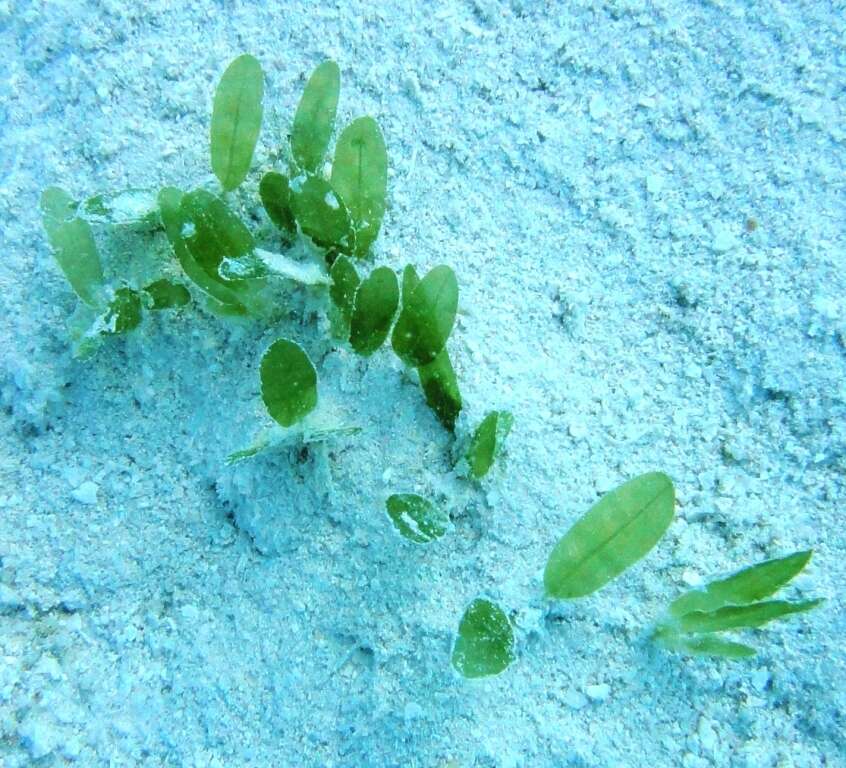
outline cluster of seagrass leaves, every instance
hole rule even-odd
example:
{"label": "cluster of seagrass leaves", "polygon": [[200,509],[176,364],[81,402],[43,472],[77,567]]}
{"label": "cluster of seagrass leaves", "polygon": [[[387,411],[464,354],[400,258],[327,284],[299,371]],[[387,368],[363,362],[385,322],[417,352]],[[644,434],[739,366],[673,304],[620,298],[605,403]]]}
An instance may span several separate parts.
{"label": "cluster of seagrass leaves", "polygon": [[[638,476],[605,495],[584,514],[554,546],[543,574],[546,598],[564,600],[586,596],[595,592],[646,555],[663,535],[673,518],[675,494],[671,480],[663,473],[654,472]],[[651,637],[667,648],[693,655],[714,656],[733,659],[754,655],[754,648],[724,639],[717,634],[731,629],[756,628],[776,619],[812,609],[822,600],[795,601],[765,600],[799,573],[810,560],[811,552],[805,551],[749,567],[725,579],[711,583],[705,589],[689,592],[671,603],[666,616],[657,625]],[[507,615],[496,603],[477,597],[466,610],[460,623],[452,657],[454,668],[466,677],[473,678],[499,674],[516,659],[514,630]]]}

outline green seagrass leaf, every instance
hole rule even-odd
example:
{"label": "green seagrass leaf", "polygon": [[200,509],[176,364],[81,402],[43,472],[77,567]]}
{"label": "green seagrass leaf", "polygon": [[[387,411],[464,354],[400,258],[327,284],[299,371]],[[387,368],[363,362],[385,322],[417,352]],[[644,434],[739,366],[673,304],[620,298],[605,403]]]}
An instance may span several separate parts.
{"label": "green seagrass leaf", "polygon": [[480,479],[486,475],[504,447],[504,442],[513,425],[513,417],[508,411],[491,411],[477,428],[471,440],[466,454],[470,475],[475,479]]}
{"label": "green seagrass leaf", "polygon": [[211,123],[211,162],[213,171],[226,192],[239,186],[249,171],[262,122],[262,104],[264,84],[261,66],[256,59],[247,53],[235,59],[224,72],[215,93]]}
{"label": "green seagrass leaf", "polygon": [[753,657],[756,653],[755,649],[747,645],[723,639],[717,636],[708,634],[702,635],[683,635],[669,634],[659,636],[659,641],[670,650],[695,656],[717,657],[735,660]]}
{"label": "green seagrass leaf", "polygon": [[489,600],[478,598],[469,605],[461,620],[452,655],[452,665],[464,678],[477,678],[499,674],[507,668],[516,658],[514,649],[515,643],[513,630],[510,622],[504,611],[497,605]]}
{"label": "green seagrass leaf", "polygon": [[218,274],[210,275],[194,257],[186,242],[187,235],[196,229],[184,211],[182,205],[185,196],[183,192],[173,187],[165,187],[159,194],[158,198],[160,215],[166,235],[183,270],[189,279],[214,301],[213,308],[223,315],[247,315],[247,308],[230,285],[226,285]]}
{"label": "green seagrass leaf", "polygon": [[140,324],[142,317],[142,305],[141,298],[139,293],[127,287],[123,287],[116,290],[113,298],[103,315],[93,327],[92,330],[105,335],[116,335],[125,333],[134,329]]}
{"label": "green seagrass leaf", "polygon": [[57,263],[76,294],[84,303],[93,308],[98,308],[101,304],[100,294],[103,286],[103,273],[99,255],[90,224],[76,215],[77,206],[66,192],[57,187],[48,187],[41,195],[41,206],[44,226]]}
{"label": "green seagrass leaf", "polygon": [[328,60],[319,65],[310,76],[296,111],[291,134],[291,146],[294,159],[300,168],[313,173],[318,171],[325,156],[334,126],[340,87],[340,74],[338,66],[334,61]]}
{"label": "green seagrass leaf", "polygon": [[386,507],[388,515],[401,535],[415,543],[426,544],[441,537],[449,530],[450,522],[448,516],[439,508],[427,499],[416,494],[393,494],[386,500]]}
{"label": "green seagrass leaf", "polygon": [[419,283],[420,279],[415,268],[411,265],[407,265],[404,269],[402,275],[402,296],[403,306],[405,304]]}
{"label": "green seagrass leaf", "polygon": [[152,304],[147,306],[154,310],[161,310],[181,307],[190,303],[191,295],[185,286],[180,283],[174,282],[167,279],[160,279],[146,286],[143,290],[150,298]]}
{"label": "green seagrass leaf", "polygon": [[369,117],[363,117],[354,121],[344,129],[337,141],[331,176],[332,186],[344,202],[353,220],[356,233],[355,254],[360,257],[365,255],[377,237],[385,211],[387,182],[387,153],[383,137],[376,121]]}
{"label": "green seagrass leaf", "polygon": [[286,175],[272,171],[264,174],[259,184],[259,194],[263,205],[269,217],[276,227],[291,235],[296,233],[296,224],[291,207],[289,180]]}
{"label": "green seagrass leaf", "polygon": [[347,208],[327,180],[317,176],[308,176],[295,178],[291,185],[291,202],[293,213],[303,233],[307,235],[319,246],[330,249],[334,247],[347,254],[354,249],[355,234]]}
{"label": "green seagrass leaf", "polygon": [[389,267],[378,267],[359,285],[355,295],[351,321],[350,344],[359,355],[368,356],[380,348],[387,336],[399,303],[399,288],[396,274]]}
{"label": "green seagrass leaf", "polygon": [[392,335],[392,345],[395,352],[406,364],[416,367],[432,362],[445,345],[454,324],[458,301],[458,284],[452,269],[444,265],[434,268],[421,279],[408,297],[403,296],[403,306]]}
{"label": "green seagrass leaf", "polygon": [[745,628],[756,628],[775,620],[792,614],[809,611],[823,602],[820,598],[806,601],[794,602],[777,600],[765,601],[739,606],[730,605],[711,612],[694,611],[678,618],[675,625],[679,633],[703,633]]}
{"label": "green seagrass leaf", "polygon": [[693,611],[710,612],[728,605],[745,605],[772,595],[804,569],[812,555],[812,550],[807,550],[794,553],[782,558],[772,559],[743,569],[722,580],[715,581],[707,585],[704,590],[696,590],[686,593],[671,603],[668,610],[671,615],[678,617]]}
{"label": "green seagrass leaf", "polygon": [[454,432],[455,424],[462,407],[462,400],[456,376],[446,346],[438,354],[433,361],[418,368],[421,386],[424,393],[427,405],[431,408],[442,425],[451,432]]}
{"label": "green seagrass leaf", "polygon": [[271,417],[283,427],[289,427],[300,421],[315,408],[318,399],[317,384],[317,373],[309,357],[299,344],[287,339],[277,339],[262,357],[260,368],[261,391],[263,400]]}
{"label": "green seagrass leaf", "polygon": [[603,586],[646,555],[660,539],[672,520],[675,500],[674,489],[670,478],[658,471],[636,477],[603,496],[568,532],[552,549],[544,574],[544,583],[547,596],[551,598],[566,599],[588,595]]}

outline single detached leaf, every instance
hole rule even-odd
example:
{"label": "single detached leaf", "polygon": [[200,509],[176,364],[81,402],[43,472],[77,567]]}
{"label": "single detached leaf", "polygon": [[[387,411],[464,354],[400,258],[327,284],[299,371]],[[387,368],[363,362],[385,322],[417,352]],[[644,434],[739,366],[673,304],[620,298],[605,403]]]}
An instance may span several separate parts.
{"label": "single detached leaf", "polygon": [[491,411],[477,428],[472,438],[466,454],[470,475],[477,480],[486,475],[503,448],[505,440],[513,425],[513,418],[511,414],[505,411]]}
{"label": "single detached leaf", "polygon": [[176,188],[168,187],[161,190],[158,197],[161,220],[168,239],[186,276],[214,301],[213,308],[225,315],[243,315],[247,313],[246,307],[230,284],[225,284],[217,274],[210,275],[194,257],[186,242],[186,236],[196,228],[182,208],[182,202],[185,195]]}
{"label": "single detached leaf", "polygon": [[674,489],[670,478],[658,471],[636,477],[603,496],[568,532],[554,547],[547,563],[544,575],[545,590],[548,597],[562,599],[581,597],[594,592],[646,555],[660,539],[672,520],[674,507]]}
{"label": "single detached leaf", "polygon": [[399,298],[399,288],[396,274],[389,267],[378,267],[360,284],[356,292],[351,320],[350,344],[359,355],[367,356],[376,351],[383,343],[388,334],[397,309]]}
{"label": "single detached leaf", "polygon": [[402,274],[402,296],[403,306],[407,302],[414,290],[420,282],[420,279],[415,269],[412,265],[406,265]]}
{"label": "single detached leaf", "polygon": [[234,189],[241,184],[249,171],[262,120],[263,74],[260,63],[253,57],[245,53],[233,61],[225,71],[219,83],[215,94],[211,124],[211,161],[213,171],[226,191]]}
{"label": "single detached leaf", "polygon": [[351,252],[355,242],[355,234],[347,208],[335,192],[329,182],[319,176],[309,176],[304,179],[298,177],[291,185],[291,205],[296,219],[304,234],[308,235],[317,245],[326,248],[337,248],[344,252]]}
{"label": "single detached leaf", "polygon": [[677,618],[693,611],[710,612],[728,605],[742,605],[749,604],[770,596],[796,576],[808,563],[812,555],[812,550],[797,552],[785,557],[769,560],[741,570],[726,578],[708,584],[704,590],[691,591],[674,600],[669,607],[669,613]]}
{"label": "single detached leaf", "polygon": [[740,659],[752,657],[756,654],[755,649],[747,645],[723,639],[717,636],[708,634],[702,635],[678,635],[672,634],[658,636],[659,641],[671,650],[695,656],[702,656],[719,657],[729,659]]}
{"label": "single detached leaf", "polygon": [[445,345],[454,324],[458,301],[458,287],[455,275],[448,266],[441,265],[434,268],[422,278],[408,297],[403,296],[403,306],[392,335],[392,345],[395,352],[406,364],[416,367],[432,362]]}
{"label": "single detached leaf", "polygon": [[375,120],[369,117],[363,117],[354,121],[344,129],[337,141],[331,176],[332,185],[346,205],[355,224],[356,236],[356,255],[364,256],[377,237],[385,209],[387,178],[387,153],[383,137]]}
{"label": "single detached leaf", "polygon": [[124,287],[115,291],[115,296],[108,306],[101,323],[97,328],[102,334],[121,334],[132,330],[140,324],[142,316],[142,304],[140,294],[130,288]]}
{"label": "single detached leaf", "polygon": [[446,347],[445,346],[432,362],[418,368],[421,386],[423,390],[427,404],[433,411],[443,426],[451,432],[454,432],[455,424],[462,407],[462,400],[456,375]]}
{"label": "single detached leaf", "polygon": [[291,146],[294,159],[301,168],[310,172],[316,172],[325,156],[334,125],[340,89],[340,72],[337,64],[330,60],[319,65],[310,76],[300,101],[295,116],[291,136]]}
{"label": "single detached leaf", "polygon": [[262,357],[260,368],[261,390],[263,400],[271,417],[283,427],[290,427],[311,412],[317,404],[317,373],[309,357],[299,344],[287,339],[277,339]]}
{"label": "single detached leaf", "polygon": [[272,171],[264,174],[259,184],[259,194],[263,205],[269,217],[276,227],[290,234],[296,234],[296,224],[291,207],[289,180],[286,175]]}
{"label": "single detached leaf", "polygon": [[184,285],[165,279],[160,279],[148,285],[144,288],[144,292],[150,297],[152,304],[147,306],[154,310],[159,310],[182,307],[190,303],[191,297],[189,292]]}
{"label": "single detached leaf", "polygon": [[56,260],[75,293],[84,303],[93,308],[97,308],[100,304],[99,296],[103,283],[103,273],[99,255],[90,224],[76,216],[76,206],[67,193],[56,187],[51,187],[44,190],[41,197],[41,205],[44,226]]}
{"label": "single detached leaf", "polygon": [[450,522],[446,514],[427,499],[416,494],[396,494],[390,496],[386,502],[387,513],[400,533],[406,538],[416,543],[424,544],[435,540],[443,536],[449,528]]}
{"label": "single detached leaf", "polygon": [[452,655],[452,663],[455,669],[466,678],[477,678],[500,674],[515,660],[513,629],[507,616],[499,606],[488,600],[479,598],[474,600],[467,608],[461,620]]}
{"label": "single detached leaf", "polygon": [[[183,216],[190,226],[183,229],[185,241],[195,260],[214,279],[221,281],[220,264],[225,260],[237,260],[252,254],[256,246],[251,233],[243,223],[220,198],[202,189],[197,189],[187,194],[182,198],[181,209]],[[237,283],[235,280],[224,282]]]}
{"label": "single detached leaf", "polygon": [[755,628],[782,617],[796,613],[808,611],[822,603],[821,598],[798,602],[793,602],[777,600],[760,602],[741,606],[727,606],[711,612],[694,611],[678,618],[675,626],[680,633],[696,633],[722,631],[743,628]]}

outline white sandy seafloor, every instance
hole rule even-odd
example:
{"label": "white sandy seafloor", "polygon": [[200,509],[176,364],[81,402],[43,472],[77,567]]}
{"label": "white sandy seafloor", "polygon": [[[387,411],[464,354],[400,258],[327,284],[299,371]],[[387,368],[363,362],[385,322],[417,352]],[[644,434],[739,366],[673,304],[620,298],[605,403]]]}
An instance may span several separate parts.
{"label": "white sandy seafloor", "polygon": [[[16,766],[409,766],[422,768],[846,766],[846,657],[844,653],[846,410],[846,7],[842,2],[382,2],[24,2],[0,1],[0,396],[0,765]],[[459,276],[463,313],[449,344],[466,402],[462,433],[498,406],[516,416],[506,459],[477,489],[456,478],[446,457],[449,440],[388,347],[368,360],[328,346],[318,300],[292,293],[290,318],[273,328],[221,320],[195,308],[149,320],[139,333],[109,342],[87,363],[71,359],[65,324],[76,302],[49,252],[36,204],[42,187],[57,183],[79,196],[128,187],[213,185],[207,139],[212,90],[227,62],[245,50],[260,58],[267,76],[265,122],[254,166],[266,169],[285,138],[306,75],[330,56],[342,65],[341,121],[374,114],[385,133],[390,158],[389,209],[377,247],[378,261],[394,266],[451,264]],[[827,597],[824,607],[750,634],[760,654],[746,663],[686,659],[652,647],[647,630],[679,591],[743,565],[812,546],[816,556],[787,595]],[[668,472],[678,488],[677,519],[650,557],[594,596],[550,609],[541,599],[541,573],[552,544],[604,490],[651,468]],[[279,334],[299,338],[319,362],[323,411],[363,428],[358,438],[225,467],[221,459],[268,423],[258,392],[257,359]],[[503,604],[518,625],[519,659],[504,675],[464,682],[448,664],[453,634],[466,603],[483,593]],[[455,531],[426,548],[396,536],[384,511],[384,497],[403,490],[424,493],[450,509]],[[100,233],[103,253],[163,244],[127,244]],[[262,210],[250,204],[254,227],[270,233]],[[255,199],[256,173],[241,200]]]}

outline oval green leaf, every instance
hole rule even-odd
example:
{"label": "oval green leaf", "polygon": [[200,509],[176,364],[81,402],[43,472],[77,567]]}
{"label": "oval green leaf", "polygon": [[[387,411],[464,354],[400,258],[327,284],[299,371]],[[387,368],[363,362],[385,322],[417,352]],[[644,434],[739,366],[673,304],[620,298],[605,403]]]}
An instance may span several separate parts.
{"label": "oval green leaf", "polygon": [[378,267],[360,285],[356,291],[351,321],[350,344],[359,355],[368,356],[380,348],[386,338],[395,315],[399,300],[399,287],[396,274],[389,267]]}
{"label": "oval green leaf", "polygon": [[421,279],[408,297],[403,297],[403,306],[392,335],[392,345],[395,352],[406,364],[416,367],[432,362],[445,345],[454,324],[458,301],[458,284],[454,273],[450,267],[442,265],[434,268]]}
{"label": "oval green leaf", "polygon": [[317,373],[309,357],[299,344],[287,339],[278,339],[270,347],[261,359],[260,372],[262,398],[271,417],[282,426],[289,427],[298,422],[314,409],[317,403]]}
{"label": "oval green leaf", "polygon": [[42,212],[44,225],[55,259],[75,293],[84,303],[93,308],[97,308],[101,304],[99,295],[103,284],[103,273],[99,255],[90,224],[76,216],[76,205],[67,193],[57,187],[49,187],[42,193],[40,205]]}
{"label": "oval green leaf", "polygon": [[291,145],[293,157],[299,167],[310,172],[317,172],[325,156],[334,126],[340,87],[340,74],[338,66],[334,61],[329,60],[322,63],[314,70],[307,83],[296,112],[291,135]]}
{"label": "oval green leaf", "polygon": [[431,408],[442,425],[451,432],[454,432],[455,424],[462,407],[462,400],[456,375],[446,347],[444,347],[431,363],[418,368],[420,383],[424,393],[427,405]]}
{"label": "oval green leaf", "polygon": [[226,191],[234,189],[244,180],[250,168],[262,121],[263,73],[260,63],[248,53],[233,60],[224,73],[215,93],[211,123],[211,162],[213,171]]}
{"label": "oval green leaf", "polygon": [[464,678],[479,678],[498,674],[505,670],[515,659],[513,630],[510,622],[504,611],[497,605],[489,600],[477,598],[467,608],[461,620],[452,655],[452,665]]}
{"label": "oval green leaf", "polygon": [[554,547],[547,563],[544,575],[545,590],[548,597],[562,599],[581,597],[596,591],[647,554],[659,540],[672,520],[675,500],[674,488],[669,477],[663,473],[653,472],[636,477],[603,496],[569,531]]}
{"label": "oval green leaf", "polygon": [[272,171],[265,174],[260,181],[259,190],[260,199],[269,217],[276,227],[290,234],[296,234],[296,224],[291,207],[289,180],[286,175]]}
{"label": "oval green leaf", "polygon": [[356,233],[356,255],[364,256],[377,237],[385,211],[387,180],[387,153],[383,137],[376,121],[369,117],[362,117],[352,122],[341,134],[336,145],[331,177],[332,186],[344,202],[354,222]]}
{"label": "oval green leaf", "polygon": [[441,537],[449,530],[450,522],[448,516],[429,500],[416,494],[393,494],[386,500],[386,510],[393,523],[401,535],[415,543],[426,544]]}
{"label": "oval green leaf", "polygon": [[150,298],[151,304],[147,305],[154,310],[159,310],[177,308],[187,305],[191,299],[190,293],[184,285],[165,279],[161,279],[147,285],[143,290]]}
{"label": "oval green leaf", "polygon": [[208,296],[212,299],[212,308],[224,315],[243,315],[247,313],[247,309],[230,286],[224,285],[222,279],[216,275],[212,276],[197,262],[187,245],[185,234],[190,230],[189,221],[182,208],[182,202],[185,195],[178,188],[166,187],[159,192],[158,200],[162,224],[171,246],[186,276]]}
{"label": "oval green leaf", "polygon": [[295,179],[291,186],[291,205],[296,219],[304,234],[308,235],[317,245],[326,248],[337,248],[346,253],[353,251],[355,240],[355,234],[349,214],[343,202],[327,180],[317,176],[308,176]]}
{"label": "oval green leaf", "polygon": [[402,298],[403,304],[405,304],[419,283],[420,279],[415,268],[411,265],[406,265],[402,274]]}
{"label": "oval green leaf", "polygon": [[480,479],[486,475],[504,447],[504,442],[513,425],[513,418],[511,414],[505,411],[491,411],[477,428],[472,438],[466,454],[470,476],[476,479]]}

